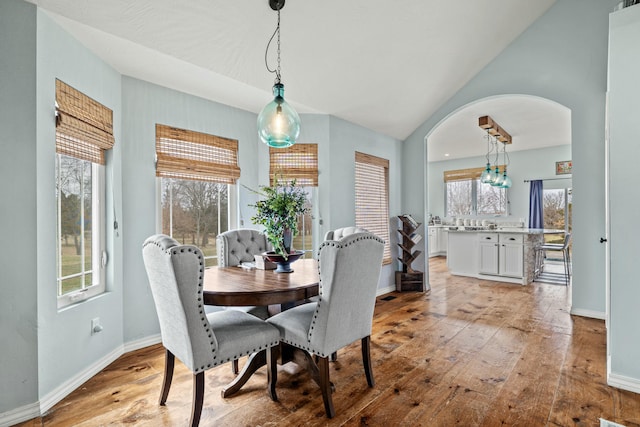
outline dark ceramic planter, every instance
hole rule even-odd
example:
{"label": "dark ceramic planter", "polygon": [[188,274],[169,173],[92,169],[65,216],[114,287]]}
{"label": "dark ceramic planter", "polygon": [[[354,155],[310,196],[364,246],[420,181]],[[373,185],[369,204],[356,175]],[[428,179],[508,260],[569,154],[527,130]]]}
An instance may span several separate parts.
{"label": "dark ceramic planter", "polygon": [[272,251],[268,252],[264,252],[262,255],[269,261],[273,262],[277,264],[276,273],[290,273],[294,271],[289,264],[299,259],[305,253],[302,251],[296,251],[289,253],[289,254],[286,260],[283,256]]}

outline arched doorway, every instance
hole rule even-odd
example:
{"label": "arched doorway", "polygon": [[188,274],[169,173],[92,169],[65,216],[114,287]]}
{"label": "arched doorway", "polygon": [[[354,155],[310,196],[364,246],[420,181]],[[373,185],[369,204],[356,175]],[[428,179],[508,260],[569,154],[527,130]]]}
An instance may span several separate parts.
{"label": "arched doorway", "polygon": [[[499,163],[509,162],[509,175],[514,183],[506,195],[506,214],[495,216],[482,215],[481,211],[472,209],[466,214],[455,213],[458,217],[480,220],[489,220],[528,226],[529,190],[528,180],[545,179],[545,188],[559,188],[568,189],[572,187],[571,174],[556,175],[556,162],[571,161],[571,110],[555,101],[536,96],[517,94],[506,94],[480,99],[462,106],[439,122],[426,136],[425,195],[426,205],[425,220],[439,218],[444,226],[453,220],[447,205],[447,186],[443,180],[444,171],[483,167],[487,162],[486,132],[478,126],[478,117],[489,115],[513,136],[513,143],[507,147],[507,160],[500,154]],[[433,252],[433,240],[427,243],[427,256],[446,256],[446,244],[441,241],[439,249]],[[471,188],[468,197],[473,198],[479,194]],[[430,236],[434,229],[425,229],[425,235]],[[472,207],[475,200],[468,200]],[[441,232],[440,239],[446,239]],[[490,164],[496,160],[491,157]]]}

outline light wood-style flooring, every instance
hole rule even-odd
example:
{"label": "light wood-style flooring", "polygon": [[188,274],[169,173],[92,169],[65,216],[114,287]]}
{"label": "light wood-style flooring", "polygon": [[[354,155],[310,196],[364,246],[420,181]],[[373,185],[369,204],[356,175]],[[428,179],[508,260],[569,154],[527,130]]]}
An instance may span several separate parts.
{"label": "light wood-style flooring", "polygon": [[[305,372],[296,372],[295,365],[286,365],[278,372],[278,402],[270,401],[266,391],[266,371],[263,367],[236,396],[226,399],[220,397],[221,386],[233,379],[229,364],[207,371],[202,426],[502,426],[599,426],[601,417],[630,427],[640,425],[640,395],[606,386],[605,322],[569,315],[570,288],[540,283],[522,286],[450,276],[447,272],[444,258],[433,258],[431,262],[431,293],[393,293],[377,299],[372,338],[372,355],[376,388],[368,388],[361,362],[359,342],[339,352],[337,362],[331,364],[331,379],[335,385],[334,402],[337,414],[331,421],[325,417],[321,393]],[[192,376],[179,362],[166,406],[157,405],[163,370],[163,349],[158,345],[124,355],[51,409],[45,416],[19,425],[24,426],[124,426],[183,426],[188,422],[191,406]]]}

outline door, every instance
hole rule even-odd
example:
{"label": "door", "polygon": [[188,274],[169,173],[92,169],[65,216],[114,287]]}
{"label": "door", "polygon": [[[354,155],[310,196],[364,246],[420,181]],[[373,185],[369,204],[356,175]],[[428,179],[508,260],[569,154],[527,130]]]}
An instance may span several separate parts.
{"label": "door", "polygon": [[479,234],[480,242],[479,241],[480,259],[479,272],[482,274],[486,274],[497,275],[499,272],[499,248],[497,239],[497,235],[485,234]]}
{"label": "door", "polygon": [[503,276],[522,278],[523,274],[523,245],[518,243],[502,243],[500,246],[499,261],[499,274]]}

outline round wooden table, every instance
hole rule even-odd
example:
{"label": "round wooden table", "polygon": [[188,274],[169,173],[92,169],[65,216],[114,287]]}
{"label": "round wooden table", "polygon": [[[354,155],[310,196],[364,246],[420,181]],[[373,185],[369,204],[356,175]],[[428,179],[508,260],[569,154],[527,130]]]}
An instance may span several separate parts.
{"label": "round wooden table", "polygon": [[319,293],[319,274],[317,261],[312,259],[301,259],[291,264],[294,271],[290,273],[276,273],[275,270],[247,269],[240,267],[213,267],[205,269],[203,298],[206,305],[229,306],[265,306],[305,300]]}
{"label": "round wooden table", "polygon": [[[312,259],[301,259],[291,264],[294,271],[290,273],[276,273],[275,270],[245,269],[241,267],[214,267],[205,269],[203,296],[205,305],[230,306],[261,306],[278,305],[282,306],[304,300],[319,294],[319,273],[317,261]],[[227,397],[236,393],[248,380],[255,371],[266,364],[266,350],[252,354],[237,377],[222,390],[222,396]],[[280,363],[292,360],[295,355],[292,349],[281,349]]]}

